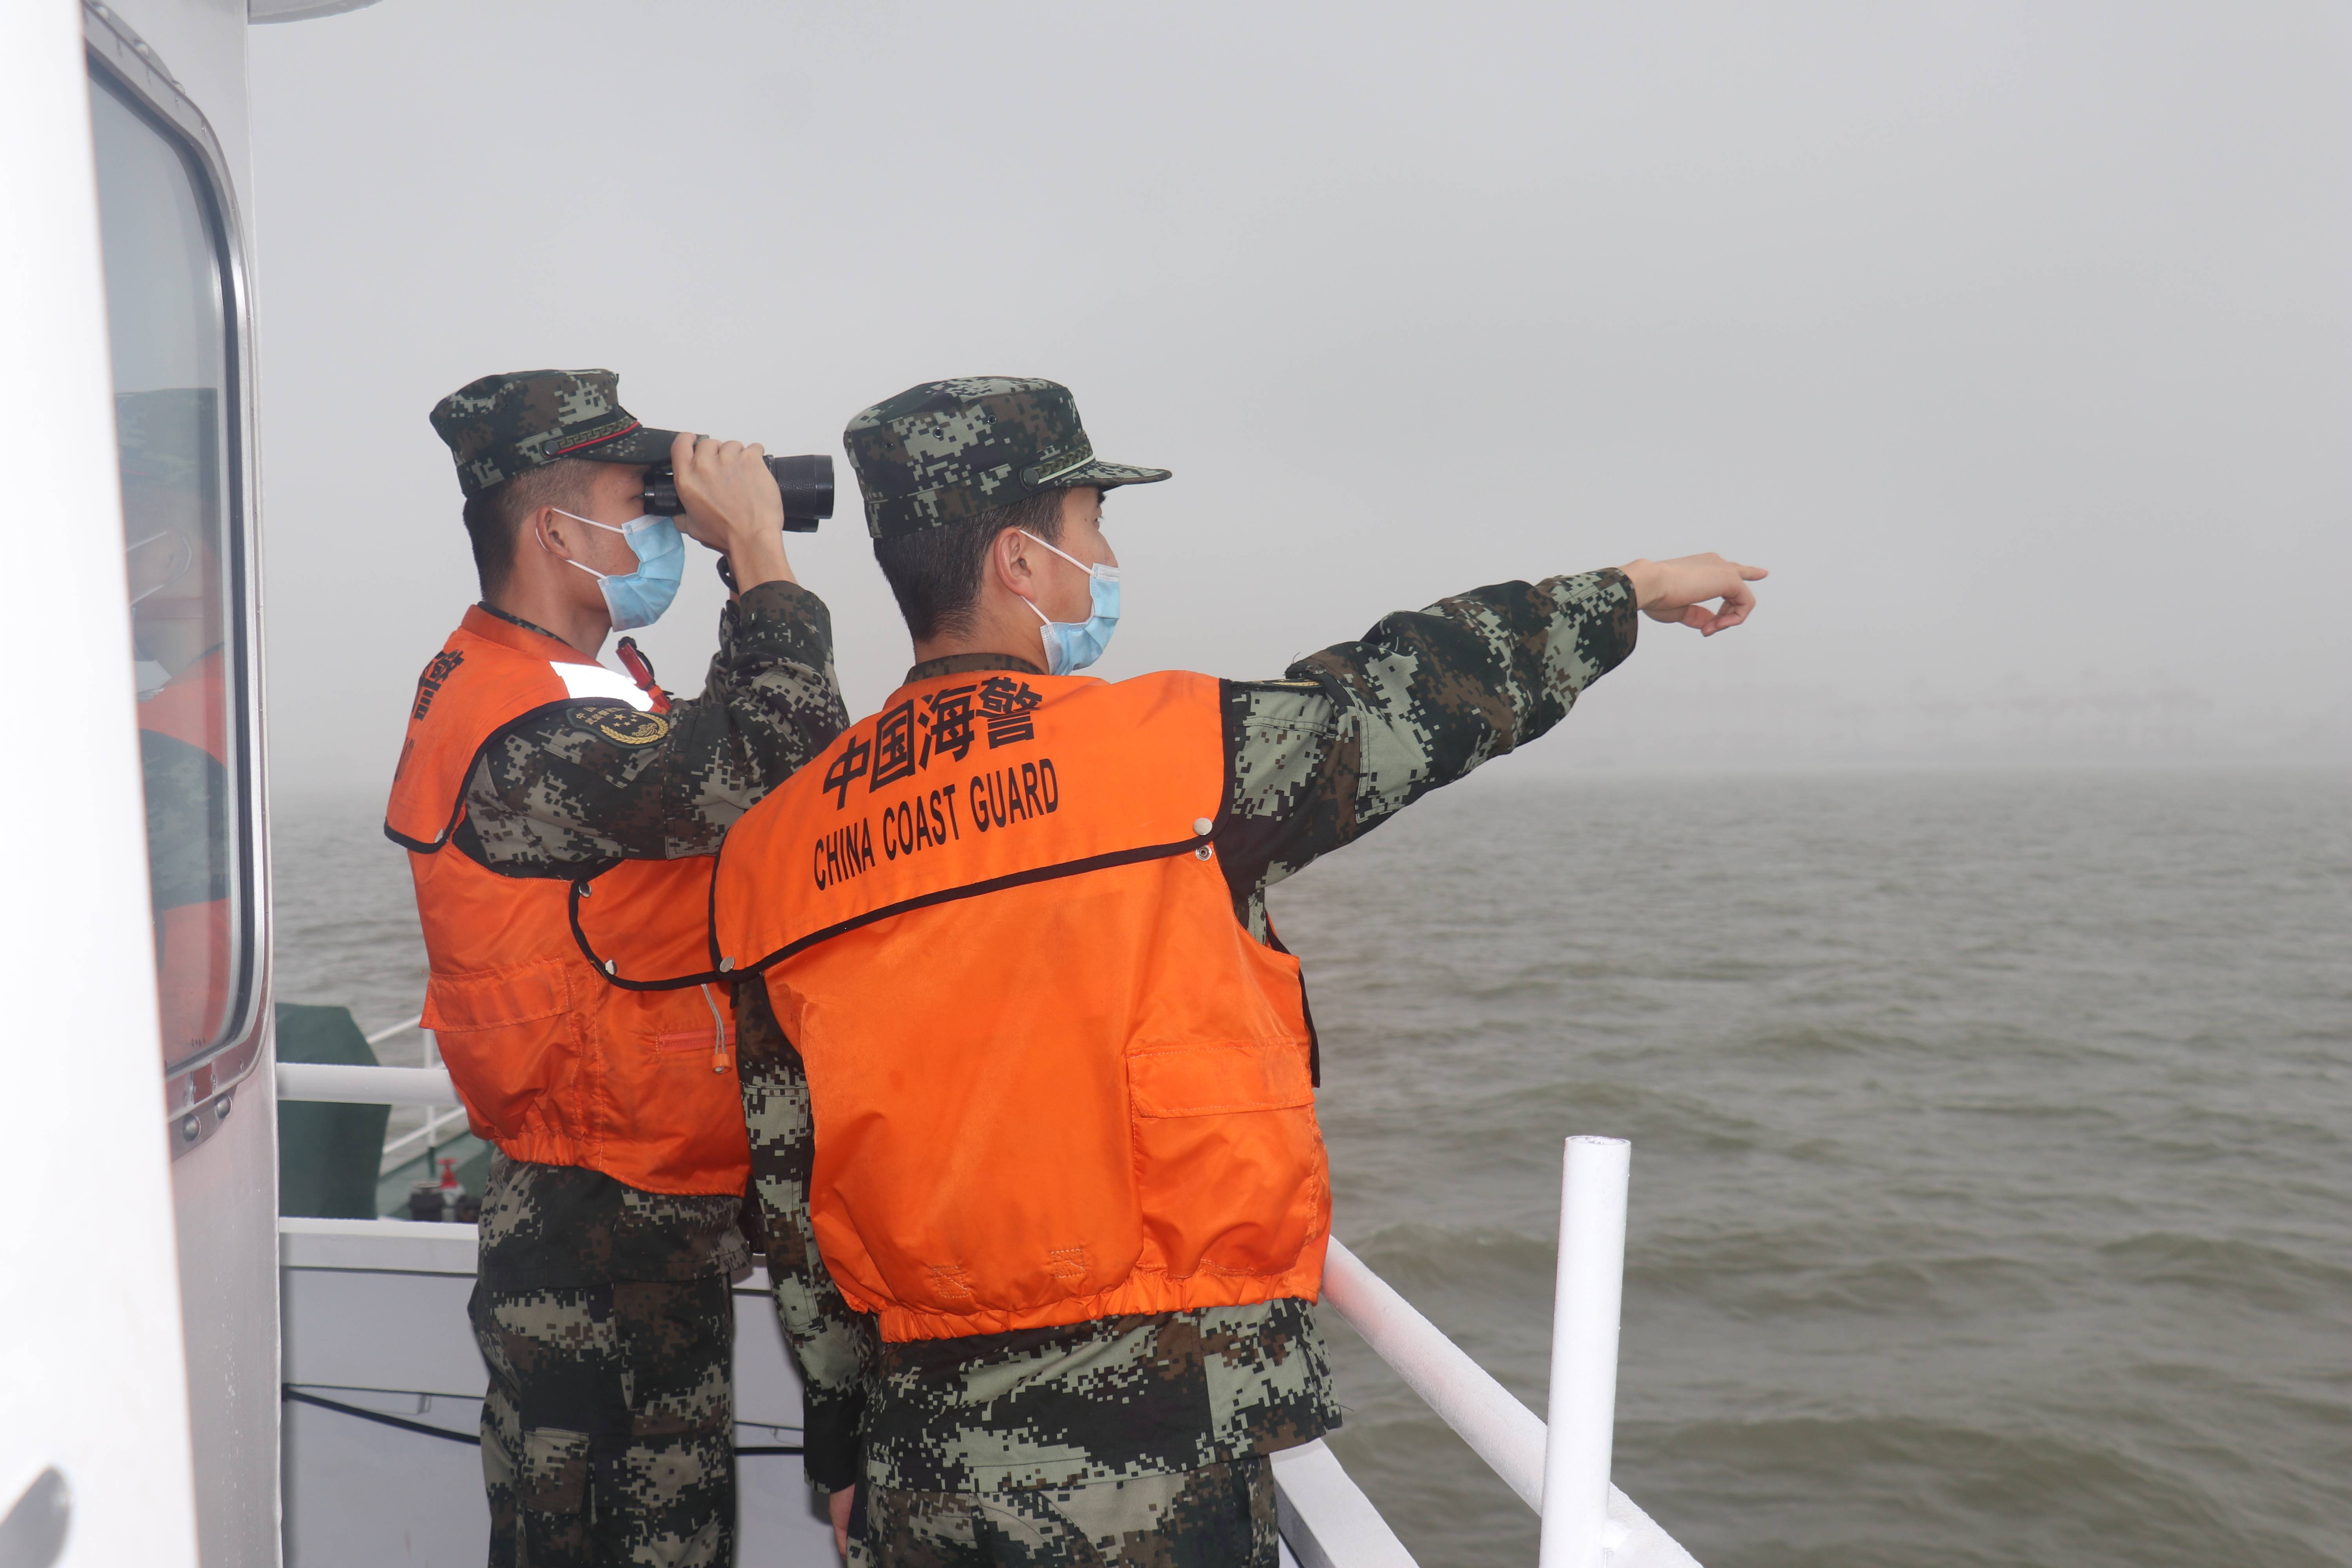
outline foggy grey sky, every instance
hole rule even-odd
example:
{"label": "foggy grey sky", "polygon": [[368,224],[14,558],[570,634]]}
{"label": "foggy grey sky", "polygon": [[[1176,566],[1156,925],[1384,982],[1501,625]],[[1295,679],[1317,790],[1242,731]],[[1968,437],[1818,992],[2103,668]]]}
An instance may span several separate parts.
{"label": "foggy grey sky", "polygon": [[[608,365],[639,417],[799,450],[835,450],[848,415],[917,381],[961,374],[1045,374],[1071,384],[1105,457],[1174,468],[1172,483],[1115,495],[1107,516],[1125,569],[1126,616],[1102,675],[1177,666],[1260,677],[1396,609],[1488,582],[1712,548],[1773,568],[1756,621],[1713,641],[1658,626],[1563,729],[1513,766],[2352,756],[2352,20],[2334,5],[996,5],[386,0],[369,10],[251,36],[273,746],[280,789],[378,788],[390,774],[415,675],[475,595],[452,468],[425,415],[447,390],[494,369]],[[838,518],[792,556],[833,609],[850,709],[870,711],[906,668],[907,644],[847,493]],[[698,689],[720,590],[697,548],[679,604],[643,641],[673,687]]]}

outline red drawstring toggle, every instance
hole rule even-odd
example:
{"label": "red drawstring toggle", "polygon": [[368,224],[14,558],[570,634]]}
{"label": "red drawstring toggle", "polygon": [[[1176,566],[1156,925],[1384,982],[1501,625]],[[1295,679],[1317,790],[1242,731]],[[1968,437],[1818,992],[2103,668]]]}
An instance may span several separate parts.
{"label": "red drawstring toggle", "polygon": [[653,667],[631,637],[624,636],[616,646],[616,653],[627,672],[636,684],[651,700],[653,711],[665,714],[671,707],[670,696],[656,684]]}

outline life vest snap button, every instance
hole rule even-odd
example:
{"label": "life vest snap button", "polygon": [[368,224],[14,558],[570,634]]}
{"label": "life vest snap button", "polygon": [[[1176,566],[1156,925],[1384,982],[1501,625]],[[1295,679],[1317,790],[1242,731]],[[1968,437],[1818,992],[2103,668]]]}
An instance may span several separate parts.
{"label": "life vest snap button", "polygon": [[1196,819],[1193,825],[1193,831],[1196,836],[1204,836],[1210,833],[1214,826],[1212,819],[1203,817]]}
{"label": "life vest snap button", "polygon": [[1204,845],[1194,851],[1195,858],[1204,861],[1212,859],[1213,852],[1211,847]]}

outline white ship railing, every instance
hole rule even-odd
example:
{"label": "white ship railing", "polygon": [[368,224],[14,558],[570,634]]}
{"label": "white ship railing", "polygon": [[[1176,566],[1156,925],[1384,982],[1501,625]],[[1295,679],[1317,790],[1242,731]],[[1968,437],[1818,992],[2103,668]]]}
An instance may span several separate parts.
{"label": "white ship railing", "polygon": [[1548,1421],[1539,1418],[1335,1237],[1327,1258],[1323,1296],[1394,1371],[1542,1520],[1540,1568],[1697,1568],[1688,1553],[1610,1481],[1630,1146],[1622,1140],[1578,1136],[1566,1141]]}
{"label": "white ship railing", "polygon": [[[379,1175],[387,1175],[419,1154],[438,1147],[452,1129],[463,1130],[467,1123],[465,1113],[452,1096],[445,1100],[392,1101],[377,1100],[372,1103],[422,1104],[429,1107],[424,1124],[386,1139],[380,1162]],[[424,1037],[425,1068],[434,1069],[441,1067],[436,1034],[421,1028],[421,1015],[364,1037],[370,1047],[412,1030],[418,1030]]]}
{"label": "white ship railing", "polygon": [[[1542,1519],[1540,1568],[1698,1568],[1691,1555],[1610,1482],[1630,1152],[1623,1140],[1579,1136],[1566,1141],[1548,1421],[1538,1417],[1335,1237],[1329,1242],[1322,1296],[1445,1423]],[[1303,1568],[1412,1568],[1415,1561],[1333,1455],[1320,1441],[1275,1455],[1285,1542]],[[277,1069],[280,1100],[449,1107],[458,1103],[446,1068],[408,1068],[281,1063]]]}

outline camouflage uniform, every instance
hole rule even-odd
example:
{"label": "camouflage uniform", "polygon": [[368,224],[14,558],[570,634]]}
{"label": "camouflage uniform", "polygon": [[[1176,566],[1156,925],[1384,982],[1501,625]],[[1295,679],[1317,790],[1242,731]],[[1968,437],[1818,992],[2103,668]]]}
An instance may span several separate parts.
{"label": "camouflage uniform", "polygon": [[[864,1484],[862,1559],[908,1568],[958,1563],[1275,1563],[1270,1454],[1332,1430],[1341,1419],[1312,1306],[1295,1299],[949,1340],[883,1343],[871,1319],[850,1310],[818,1258],[808,1203],[814,1138],[804,1068],[757,986],[737,994],[741,1079],[778,1310],[809,1383],[808,1472],[823,1485]],[[1581,690],[1633,651],[1638,618],[1629,582],[1614,569],[1484,588],[1380,621],[1365,637],[1298,660],[1281,680],[1223,683],[1231,809],[1218,846],[1237,917],[1258,940],[1279,946],[1265,908],[1265,889],[1366,833],[1421,795],[1542,734],[1563,718]],[[877,537],[971,512],[932,489],[993,474],[992,505],[1021,499],[1024,478],[1040,470],[1055,485],[1133,483],[1160,471],[1086,463],[1066,479],[1023,457],[1014,431],[1054,452],[1091,451],[1060,387],[992,377],[913,389],[853,421],[849,439]],[[974,652],[915,667],[907,680],[984,668],[1043,673],[1022,658]],[[997,441],[984,463],[959,461],[958,441]]]}
{"label": "camouflage uniform", "polygon": [[874,1490],[848,1556],[855,1568],[884,1563],[911,1568],[949,1568],[954,1564],[1033,1563],[1058,1568],[1116,1563],[1149,1564],[1150,1568],[1230,1568],[1236,1563],[1273,1568],[1278,1560],[1276,1501],[1269,1458],[1251,1457],[1190,1469],[1071,1488],[1034,1488],[985,1493]]}
{"label": "camouflage uniform", "polygon": [[595,1286],[531,1289],[477,1283],[469,1313],[491,1377],[482,1417],[484,1474],[492,1512],[491,1563],[518,1565],[654,1563],[722,1568],[733,1562],[734,1437],[730,1382],[733,1319],[730,1276],[714,1274],[680,1280],[611,1280]]}
{"label": "camouflage uniform", "polygon": [[[492,1510],[491,1564],[722,1564],[733,1562],[732,1279],[750,1266],[744,1225],[757,1223],[740,1194],[675,1195],[638,1190],[593,1169],[518,1162],[495,1154],[480,1217],[480,1269],[469,1312],[491,1377],[482,1419],[484,1476]],[[701,696],[672,700],[653,740],[611,738],[608,702],[592,699],[534,710],[491,736],[472,767],[454,847],[502,875],[574,879],[600,875],[623,860],[713,854],[727,827],[845,725],[824,603],[794,584],[761,584],[725,606]],[[593,371],[483,378],[436,406],[433,422],[452,447],[467,497],[559,456],[642,464],[668,460],[670,432],[645,430],[616,404],[611,373]],[[485,605],[489,613],[547,637],[546,630]]]}

